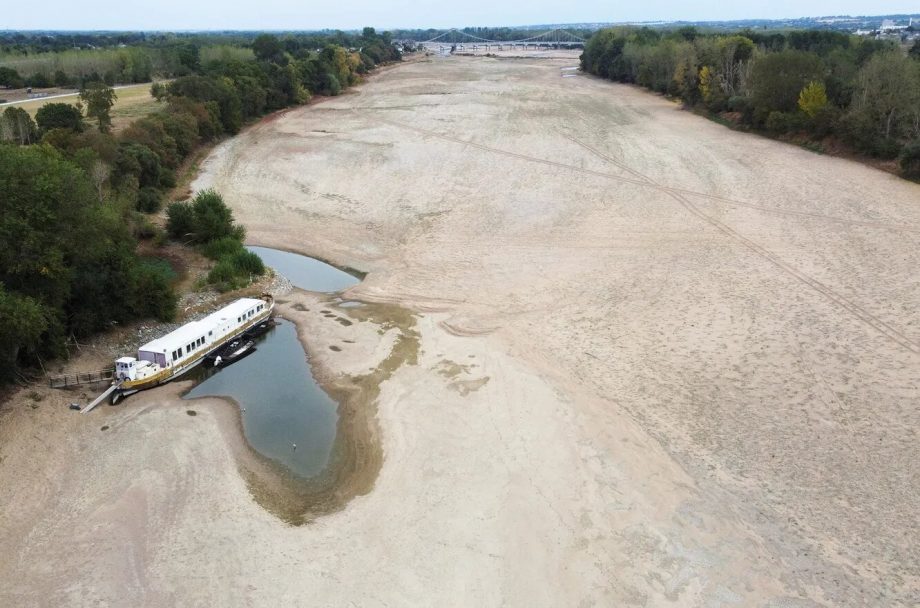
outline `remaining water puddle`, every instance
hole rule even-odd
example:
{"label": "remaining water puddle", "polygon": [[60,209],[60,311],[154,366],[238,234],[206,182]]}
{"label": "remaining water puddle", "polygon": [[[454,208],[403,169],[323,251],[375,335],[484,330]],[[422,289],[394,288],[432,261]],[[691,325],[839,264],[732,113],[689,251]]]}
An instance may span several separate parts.
{"label": "remaining water puddle", "polygon": [[310,257],[275,249],[256,246],[247,246],[247,249],[259,255],[267,266],[271,267],[289,279],[295,287],[309,291],[331,293],[343,290],[360,282],[363,277],[354,275],[323,262]]}
{"label": "remaining water puddle", "polygon": [[[257,352],[223,369],[208,368],[206,362],[191,373],[191,377],[200,381],[184,398],[213,397],[230,397],[238,403],[242,411],[243,430],[249,444],[261,454],[280,463],[300,477],[309,478],[318,475],[327,466],[335,438],[338,419],[337,405],[314,380],[308,360],[293,323],[278,319],[278,325],[262,337],[256,339]],[[278,268],[279,272],[289,275],[285,270]],[[268,265],[275,265],[263,257]]]}

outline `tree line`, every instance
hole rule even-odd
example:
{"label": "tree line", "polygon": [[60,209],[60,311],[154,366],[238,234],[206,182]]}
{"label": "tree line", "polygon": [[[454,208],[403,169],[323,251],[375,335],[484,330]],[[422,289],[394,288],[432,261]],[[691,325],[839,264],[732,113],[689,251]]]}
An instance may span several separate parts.
{"label": "tree line", "polygon": [[[38,88],[56,87],[82,87],[88,82],[101,81],[109,85],[148,82],[155,78],[168,79],[197,73],[208,59],[226,49],[251,50],[266,42],[264,35],[252,33],[228,33],[224,34],[82,34],[51,36],[44,35],[29,37],[22,33],[5,38],[0,34],[0,87],[19,88],[26,86]],[[346,33],[342,32],[294,33],[272,38],[279,54],[301,61],[310,53],[316,53],[329,46],[338,46],[350,52],[359,52],[361,71],[371,69],[378,64],[399,59],[388,33],[379,34],[372,28],[366,28],[361,32]],[[65,45],[65,41],[72,41],[78,48]]]}
{"label": "tree line", "polygon": [[582,70],[618,82],[633,83],[682,100],[686,105],[716,115],[736,125],[787,138],[806,137],[819,147],[821,141],[832,137],[866,156],[899,160],[903,176],[920,178],[920,40],[906,53],[893,43],[824,30],[761,33],[748,30],[729,35],[703,34],[691,26],[671,31],[659,31],[646,28],[614,28],[597,31],[588,41],[581,57]]}
{"label": "tree line", "polygon": [[137,254],[139,241],[148,241],[151,250],[171,239],[198,248],[216,263],[206,280],[221,290],[238,288],[265,270],[260,260],[241,246],[245,234],[217,193],[203,192],[190,202],[174,202],[168,207],[166,232],[154,225],[147,216],[160,210],[182,163],[201,145],[235,133],[246,123],[275,110],[305,102],[313,93],[335,95],[359,80],[359,75],[381,62],[400,59],[387,37],[367,27],[361,34],[361,46],[354,50],[331,44],[317,50],[298,44],[292,54],[290,43],[266,34],[252,39],[253,58],[190,62],[191,73],[152,87],[163,108],[130,124],[120,133],[112,133],[109,112],[118,95],[103,81],[88,82],[80,92],[80,107],[56,102],[44,105],[33,119],[21,108],[9,107],[0,116],[0,380],[10,380],[20,368],[40,365],[43,360],[66,355],[68,342],[136,318],[170,319],[175,315],[177,298],[163,264]]}

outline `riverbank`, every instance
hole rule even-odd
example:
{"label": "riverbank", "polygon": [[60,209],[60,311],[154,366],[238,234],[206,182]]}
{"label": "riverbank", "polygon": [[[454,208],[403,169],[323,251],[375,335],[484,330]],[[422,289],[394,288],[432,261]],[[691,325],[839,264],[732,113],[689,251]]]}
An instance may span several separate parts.
{"label": "riverbank", "polygon": [[[391,429],[406,423],[379,412],[385,460],[373,498],[410,510],[413,520],[440,516],[441,531],[421,538],[409,520],[389,523],[419,551],[440,560],[445,535],[494,559],[493,574],[470,573],[466,586],[524,605],[571,605],[585,598],[619,605],[704,604],[732,598],[740,604],[862,605],[863,599],[905,606],[920,566],[904,540],[919,497],[904,482],[917,455],[911,429],[919,423],[907,404],[918,397],[916,317],[918,186],[858,164],[725,129],[635,88],[569,74],[578,54],[569,58],[504,60],[488,57],[439,57],[390,73],[354,94],[261,126],[219,147],[204,165],[201,183],[219,189],[257,243],[326,258],[370,273],[350,294],[359,300],[394,303],[419,313],[420,362],[384,384],[400,395],[399,408],[406,413],[424,405],[426,428],[442,445],[419,439],[407,446]],[[496,433],[486,440],[477,424],[439,407],[429,388],[468,368],[464,348],[484,346],[489,365],[473,369],[465,399]],[[456,483],[428,499],[446,509],[425,509],[417,501],[441,475]],[[451,586],[454,577],[424,569],[424,588]],[[548,595],[503,595],[522,580]],[[410,469],[432,471],[420,485],[412,485]],[[400,554],[402,570],[418,573],[416,561]],[[475,486],[455,482],[457,470],[477,479]],[[845,507],[854,503],[873,515],[870,520]],[[360,564],[361,556],[346,554],[343,563]],[[489,471],[473,474],[470,461]],[[526,531],[507,522],[527,521]]]}
{"label": "riverbank", "polygon": [[[42,441],[40,418],[1,438],[18,446],[0,484],[12,485],[0,601],[11,604],[88,604],[90,601],[144,605],[908,606],[920,571],[911,541],[916,531],[918,186],[849,162],[734,132],[678,109],[662,98],[594,79],[566,76],[575,59],[434,58],[382,74],[353,94],[283,114],[217,146],[196,187],[216,186],[255,243],[315,256],[369,272],[344,297],[397,306],[406,320],[288,296],[278,305],[306,337],[314,371],[327,386],[340,380],[368,387],[355,419],[353,499],[290,524],[296,499],[279,497],[272,513],[253,499],[232,421],[220,422],[208,403],[101,409],[114,421],[108,431],[69,419],[47,455],[30,445]],[[253,494],[271,509],[276,488]]]}

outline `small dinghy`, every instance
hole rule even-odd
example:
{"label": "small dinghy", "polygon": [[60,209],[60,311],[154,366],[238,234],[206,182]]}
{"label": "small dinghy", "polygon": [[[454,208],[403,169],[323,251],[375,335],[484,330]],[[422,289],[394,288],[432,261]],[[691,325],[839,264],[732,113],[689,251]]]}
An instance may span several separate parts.
{"label": "small dinghy", "polygon": [[218,351],[214,357],[213,364],[216,367],[223,367],[231,364],[251,354],[256,351],[255,343],[251,340],[246,341],[242,340],[235,340]]}
{"label": "small dinghy", "polygon": [[244,337],[248,339],[256,338],[265,334],[277,324],[272,318],[269,318],[255,325],[245,332]]}

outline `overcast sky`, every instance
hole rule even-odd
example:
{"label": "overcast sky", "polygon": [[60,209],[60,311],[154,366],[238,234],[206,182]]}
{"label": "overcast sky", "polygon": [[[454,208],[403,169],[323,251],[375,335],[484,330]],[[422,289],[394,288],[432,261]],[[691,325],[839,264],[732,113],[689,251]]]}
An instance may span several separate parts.
{"label": "overcast sky", "polygon": [[675,20],[727,20],[751,18],[781,18],[806,16],[914,13],[920,11],[920,0],[777,0],[745,1],[703,0],[699,1],[647,0],[624,2],[597,0],[467,0],[336,0],[48,0],[35,4],[19,0],[10,0],[0,14],[0,29],[114,29],[118,30],[259,29],[356,29],[369,24],[377,29],[517,25],[557,23]]}

